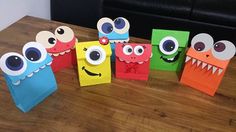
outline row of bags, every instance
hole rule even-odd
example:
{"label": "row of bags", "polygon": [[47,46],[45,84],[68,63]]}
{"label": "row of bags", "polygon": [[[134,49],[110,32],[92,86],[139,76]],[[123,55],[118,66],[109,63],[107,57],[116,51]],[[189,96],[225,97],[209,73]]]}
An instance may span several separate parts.
{"label": "row of bags", "polygon": [[[113,21],[108,18],[102,18],[98,21],[97,25],[99,41],[79,42],[76,38],[72,29],[66,26],[61,26],[56,29],[54,33],[47,31],[42,31],[37,34],[35,42],[30,42],[24,45],[22,51],[22,55],[15,52],[10,52],[3,55],[0,60],[0,66],[4,74],[5,79],[10,92],[17,107],[24,112],[27,112],[51,94],[57,90],[57,84],[53,73],[59,71],[65,68],[77,65],[80,84],[80,86],[84,86],[93,85],[111,82],[111,61],[115,63],[115,78],[142,80],[148,80],[149,73],[149,69],[158,70],[174,71],[179,72],[183,69],[182,75],[180,82],[212,96],[214,95],[223,77],[230,60],[235,54],[236,50],[234,44],[226,40],[215,42],[209,34],[201,33],[193,37],[191,41],[191,47],[187,49],[189,36],[189,32],[185,31],[164,30],[160,29],[153,29],[151,44],[129,43],[129,31],[130,25],[127,19],[120,17]],[[184,61],[186,66],[183,67]]]}

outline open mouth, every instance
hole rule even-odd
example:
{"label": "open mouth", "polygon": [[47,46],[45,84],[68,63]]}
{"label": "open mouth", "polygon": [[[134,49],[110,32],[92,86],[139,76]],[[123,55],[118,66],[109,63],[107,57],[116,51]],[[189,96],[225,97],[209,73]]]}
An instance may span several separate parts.
{"label": "open mouth", "polygon": [[191,60],[190,64],[191,63],[193,66],[196,62],[197,66],[197,67],[201,67],[202,69],[206,68],[208,71],[212,70],[212,74],[216,73],[216,71],[218,71],[218,75],[220,75],[223,71],[223,69],[219,67],[217,67],[202,61],[191,57],[190,56],[186,56],[186,58],[185,63],[186,63]]}
{"label": "open mouth", "polygon": [[101,73],[97,73],[99,74],[91,72],[86,69],[84,65],[82,68],[82,70],[83,70],[90,76],[97,76],[101,77]]}
{"label": "open mouth", "polygon": [[179,57],[181,52],[179,51],[176,56],[175,56],[172,58],[164,58],[163,56],[159,57],[164,60],[164,61],[168,63],[172,63],[176,61],[176,59],[177,61]]}
{"label": "open mouth", "polygon": [[51,56],[55,56],[56,57],[60,55],[63,55],[67,53],[72,52],[70,51],[74,49],[74,47],[70,49],[68,49],[68,50],[57,53],[47,53]]}
{"label": "open mouth", "polygon": [[109,40],[110,43],[127,43],[129,40],[129,38],[125,40]]}

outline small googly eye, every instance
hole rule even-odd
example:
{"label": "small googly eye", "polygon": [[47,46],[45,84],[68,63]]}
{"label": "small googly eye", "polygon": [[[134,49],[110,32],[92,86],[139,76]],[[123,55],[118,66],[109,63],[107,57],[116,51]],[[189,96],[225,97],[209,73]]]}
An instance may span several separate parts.
{"label": "small googly eye", "polygon": [[231,41],[221,40],[223,41],[219,41],[214,44],[212,51],[213,56],[221,60],[228,60],[230,59],[235,55],[236,49],[233,43],[229,42]]}
{"label": "small googly eye", "polygon": [[107,18],[102,18],[98,21],[97,26],[98,31],[104,34],[108,34],[112,32],[113,31],[114,23],[111,19]]}
{"label": "small googly eye", "polygon": [[105,61],[106,57],[106,53],[104,49],[99,46],[92,46],[88,48],[85,54],[87,62],[93,65],[99,65]]}
{"label": "small googly eye", "polygon": [[55,35],[58,40],[62,42],[67,43],[73,40],[74,36],[74,33],[72,29],[66,26],[62,26],[58,27],[55,31]]}
{"label": "small googly eye", "polygon": [[129,28],[130,28],[130,24],[129,24],[128,20],[122,17],[119,17],[115,19],[114,22],[115,27],[115,31],[120,34],[124,34],[124,33],[128,32]]}
{"label": "small googly eye", "polygon": [[208,34],[204,33],[201,33],[193,37],[192,41],[191,42],[191,47],[197,51],[200,52],[205,52],[209,50],[211,48],[212,48],[214,41],[212,37]]}
{"label": "small googly eye", "polygon": [[160,41],[159,47],[160,51],[164,54],[169,55],[174,54],[178,49],[179,45],[178,41],[173,37],[169,36],[164,38]]}
{"label": "small googly eye", "polygon": [[46,50],[40,43],[36,42],[30,42],[26,44],[25,44],[22,51],[25,58],[31,62],[33,63],[37,63],[41,62],[45,60],[47,56],[47,52]]}
{"label": "small googly eye", "polygon": [[136,46],[134,49],[134,53],[138,56],[142,55],[144,52],[144,48],[141,46]]}
{"label": "small googly eye", "polygon": [[27,67],[27,63],[23,56],[17,53],[13,52],[10,52],[5,54],[1,57],[0,62],[0,66],[2,70],[2,71],[8,75],[15,76],[17,76],[24,73]]}
{"label": "small googly eye", "polygon": [[48,31],[43,31],[39,32],[36,36],[36,41],[40,43],[46,48],[48,49],[54,47],[57,41],[57,40],[54,34]]}
{"label": "small googly eye", "polygon": [[132,46],[128,45],[125,45],[123,48],[123,53],[126,55],[131,55],[133,51],[133,50]]}

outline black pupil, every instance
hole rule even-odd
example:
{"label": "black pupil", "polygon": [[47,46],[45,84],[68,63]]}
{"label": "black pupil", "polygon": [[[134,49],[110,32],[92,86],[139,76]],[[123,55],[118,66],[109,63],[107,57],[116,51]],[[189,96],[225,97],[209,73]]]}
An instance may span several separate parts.
{"label": "black pupil", "polygon": [[23,61],[20,57],[16,56],[11,56],[7,58],[6,61],[6,66],[11,70],[15,71],[20,70],[23,66]]}
{"label": "black pupil", "polygon": [[53,38],[49,38],[48,41],[50,44],[55,44],[55,39]]}
{"label": "black pupil", "polygon": [[131,53],[132,51],[132,49],[130,48],[128,48],[128,52]]}
{"label": "black pupil", "polygon": [[34,48],[31,48],[27,49],[25,54],[26,54],[27,59],[29,59],[31,61],[38,61],[41,57],[41,53],[38,49]]}
{"label": "black pupil", "polygon": [[224,51],[225,49],[226,48],[224,43],[218,42],[220,43],[216,43],[214,46],[215,51],[220,52]]}
{"label": "black pupil", "polygon": [[100,59],[100,53],[97,51],[92,51],[90,54],[90,58],[94,61],[96,61]]}
{"label": "black pupil", "polygon": [[144,51],[142,49],[138,49],[138,52],[141,53]]}
{"label": "black pupil", "polygon": [[60,28],[57,30],[58,34],[64,34],[64,30]]}
{"label": "black pupil", "polygon": [[198,42],[194,45],[194,49],[197,51],[201,51],[205,49],[205,44],[202,42]]}
{"label": "black pupil", "polygon": [[169,40],[165,41],[163,45],[163,49],[168,52],[170,52],[174,50],[175,48],[175,44],[172,40]]}

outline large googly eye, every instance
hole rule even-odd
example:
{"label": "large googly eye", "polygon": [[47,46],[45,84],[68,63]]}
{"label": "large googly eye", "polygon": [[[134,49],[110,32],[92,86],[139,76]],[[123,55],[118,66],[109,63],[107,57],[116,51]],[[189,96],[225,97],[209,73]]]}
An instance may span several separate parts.
{"label": "large googly eye", "polygon": [[132,46],[128,45],[125,45],[123,48],[123,53],[126,55],[131,55],[133,51],[133,50]]}
{"label": "large googly eye", "polygon": [[214,41],[212,37],[208,34],[204,33],[201,33],[193,37],[192,41],[191,42],[191,47],[197,51],[201,52],[205,52],[209,50],[211,48],[212,48]]}
{"label": "large googly eye", "polygon": [[45,60],[47,56],[47,52],[46,50],[40,43],[36,42],[30,42],[26,44],[25,44],[22,51],[25,58],[31,62],[33,63],[37,63],[41,62]]}
{"label": "large googly eye", "polygon": [[3,72],[7,74],[12,76],[16,76],[21,74],[25,71],[27,67],[27,63],[23,56],[17,53],[13,52],[10,52],[5,54],[1,57],[0,62],[0,66]]}
{"label": "large googly eye", "polygon": [[106,57],[106,53],[104,49],[99,46],[93,46],[89,47],[86,51],[86,58],[87,62],[88,62],[93,65],[99,65],[105,61]]}
{"label": "large googly eye", "polygon": [[108,34],[112,32],[114,27],[114,23],[111,19],[107,18],[102,18],[98,21],[97,26],[98,31],[104,34]]}
{"label": "large googly eye", "polygon": [[138,56],[142,55],[144,52],[144,48],[141,46],[136,46],[134,49],[134,53]]}
{"label": "large googly eye", "polygon": [[174,54],[178,49],[179,45],[177,40],[173,37],[168,36],[168,37],[163,38],[160,42],[159,47],[160,51],[164,54],[169,55]]}
{"label": "large googly eye", "polygon": [[212,51],[213,56],[221,60],[228,60],[230,59],[235,55],[236,49],[233,43],[230,42],[225,40],[221,40],[223,41],[219,41],[214,44]]}
{"label": "large googly eye", "polygon": [[43,31],[39,32],[36,36],[36,41],[40,43],[46,48],[48,49],[54,47],[57,41],[57,40],[54,34],[48,31]]}
{"label": "large googly eye", "polygon": [[66,26],[62,26],[58,27],[55,31],[55,35],[58,40],[62,42],[67,43],[73,40],[74,36],[74,33],[72,29]]}
{"label": "large googly eye", "polygon": [[124,33],[128,32],[129,28],[130,28],[130,24],[129,24],[128,20],[122,17],[119,17],[115,19],[114,22],[115,27],[115,31],[120,34],[124,34]]}

